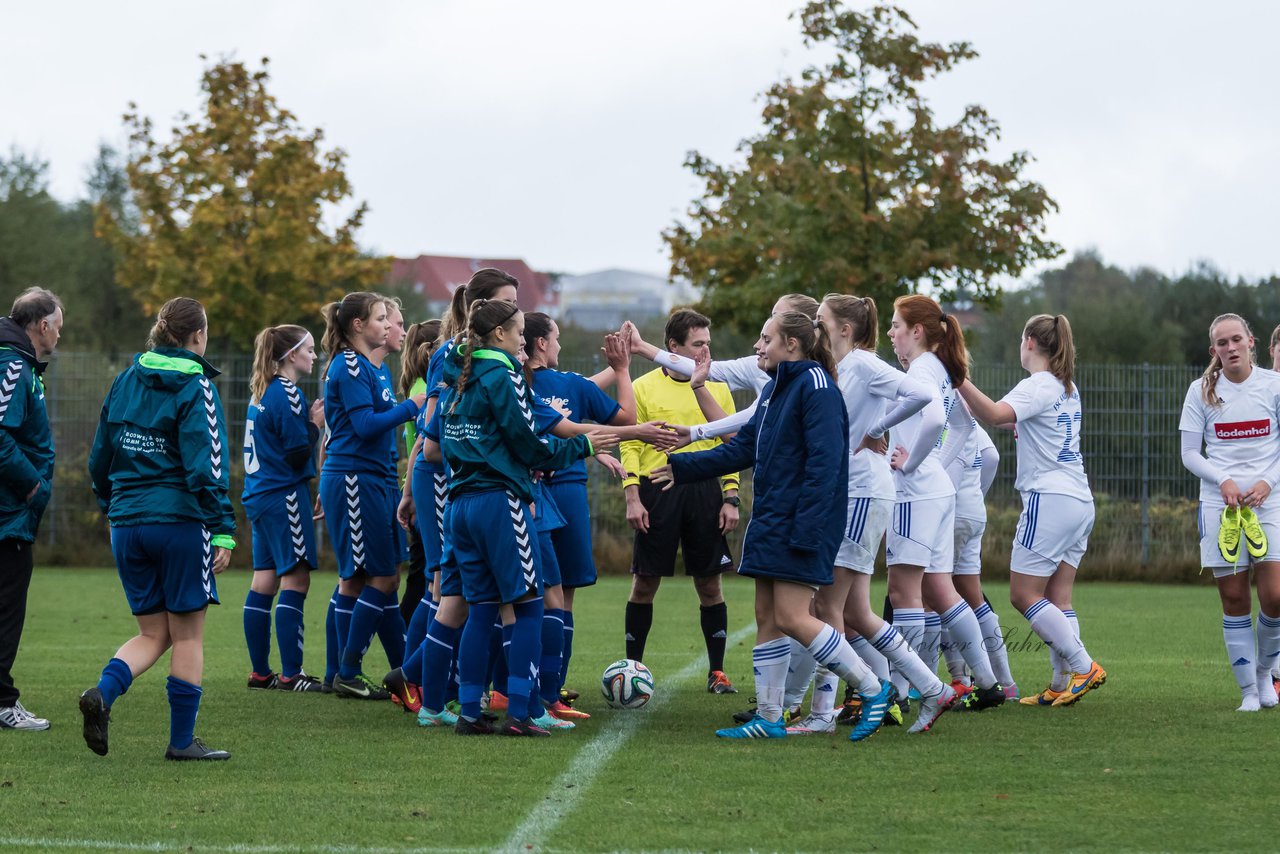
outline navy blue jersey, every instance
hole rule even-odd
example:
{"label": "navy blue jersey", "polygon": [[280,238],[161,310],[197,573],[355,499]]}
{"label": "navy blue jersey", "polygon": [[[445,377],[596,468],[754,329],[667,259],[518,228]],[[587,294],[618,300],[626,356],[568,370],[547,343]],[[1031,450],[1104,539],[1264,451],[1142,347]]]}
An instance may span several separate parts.
{"label": "navy blue jersey", "polygon": [[383,385],[378,373],[368,359],[353,350],[344,350],[335,356],[326,372],[324,392],[325,414],[329,429],[323,473],[357,473],[379,475],[391,482],[397,478],[390,447],[394,439],[394,427],[413,419],[418,410],[411,400],[397,403],[391,390]]}
{"label": "navy blue jersey", "polygon": [[[547,368],[541,368],[533,371],[532,387],[537,399],[549,409],[555,402],[568,411],[567,418],[574,423],[593,422],[606,425],[618,412],[621,406],[588,379],[580,374]],[[587,482],[586,460],[579,459],[569,467],[556,473],[555,477],[556,483]]]}
{"label": "navy blue jersey", "polygon": [[319,432],[309,418],[309,402],[302,391],[290,380],[276,376],[269,384],[260,401],[249,405],[245,424],[244,456],[245,476],[242,500],[249,507],[255,498],[281,490],[292,489],[316,476],[313,448]]}
{"label": "navy blue jersey", "polygon": [[[384,399],[389,394],[391,402],[397,402],[397,397],[395,391],[395,385],[389,365],[384,361],[382,365],[375,368],[378,378],[383,390]],[[395,486],[399,487],[398,474],[398,450],[397,431],[394,427],[388,434],[390,469]]]}

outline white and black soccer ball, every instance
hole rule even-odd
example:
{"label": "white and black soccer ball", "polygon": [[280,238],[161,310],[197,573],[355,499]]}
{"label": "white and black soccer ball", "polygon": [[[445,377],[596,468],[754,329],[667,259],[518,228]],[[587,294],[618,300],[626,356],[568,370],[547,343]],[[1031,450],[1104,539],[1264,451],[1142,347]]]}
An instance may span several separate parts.
{"label": "white and black soccer ball", "polygon": [[624,709],[633,709],[642,707],[652,698],[654,690],[654,682],[653,675],[643,663],[629,659],[621,659],[607,666],[602,674],[601,691],[606,702],[611,708]]}

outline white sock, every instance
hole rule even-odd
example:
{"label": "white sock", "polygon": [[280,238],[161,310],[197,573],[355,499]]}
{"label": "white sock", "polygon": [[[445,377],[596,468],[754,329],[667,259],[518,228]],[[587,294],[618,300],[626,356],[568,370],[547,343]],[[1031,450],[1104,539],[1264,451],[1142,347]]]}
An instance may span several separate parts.
{"label": "white sock", "polygon": [[1223,614],[1223,633],[1229,661],[1237,683],[1243,693],[1256,693],[1256,668],[1255,655],[1256,645],[1252,619],[1250,615],[1234,616]]}
{"label": "white sock", "polygon": [[886,681],[890,679],[890,668],[888,659],[871,645],[869,641],[860,635],[855,634],[846,638],[851,646],[859,656],[872,670],[881,681]]}
{"label": "white sock", "polygon": [[1092,661],[1080,640],[1076,637],[1071,625],[1061,610],[1051,603],[1048,599],[1042,598],[1030,606],[1024,614],[1034,632],[1060,655],[1074,673],[1085,673],[1089,671]]}
{"label": "white sock", "polygon": [[804,645],[794,639],[790,639],[790,649],[791,653],[784,693],[784,708],[789,709],[799,706],[803,701],[817,668],[817,663]]}
{"label": "white sock", "polygon": [[1071,676],[1070,667],[1066,660],[1056,651],[1052,647],[1048,647],[1051,666],[1053,674],[1050,685],[1051,690],[1060,692],[1068,688]]}
{"label": "white sock", "polygon": [[1014,684],[1008,661],[1008,654],[999,620],[989,603],[985,602],[974,611],[983,635],[983,645],[986,650],[997,681],[1006,686]]}
{"label": "white sock", "polygon": [[852,648],[836,630],[827,624],[822,629],[808,646],[809,652],[819,664],[826,667],[850,685],[855,686],[864,697],[874,696],[880,692],[880,683],[871,670],[854,652]]}
{"label": "white sock", "polygon": [[769,721],[776,722],[781,719],[783,698],[790,653],[790,638],[782,637],[756,645],[753,649],[753,671],[755,679],[757,702],[757,714]]}
{"label": "white sock", "polygon": [[[925,620],[923,608],[895,608],[893,614],[893,626],[906,644],[920,659],[925,660],[921,654]],[[874,639],[872,643],[894,664],[893,681],[901,697],[907,696],[910,677],[902,671],[897,662],[886,650],[875,644]]]}
{"label": "white sock", "polygon": [[839,677],[825,667],[818,667],[816,673],[815,682],[810,711],[813,716],[829,719],[834,715],[836,696],[839,684]]}
{"label": "white sock", "polygon": [[960,682],[967,685],[969,680],[965,661],[959,650],[953,641],[949,630],[945,625],[942,629],[940,645],[942,656],[946,662],[947,670],[952,682]]}
{"label": "white sock", "polygon": [[1082,639],[1080,624],[1077,614],[1073,609],[1066,609],[1062,612],[1072,627],[1074,634],[1077,639]]}
{"label": "white sock", "polygon": [[974,675],[974,680],[979,688],[986,689],[996,684],[996,679],[989,659],[982,641],[982,632],[973,610],[965,600],[961,599],[942,617],[943,625],[950,631],[957,649]]}
{"label": "white sock", "polygon": [[[891,663],[894,669],[895,679],[901,674],[905,685],[909,683],[914,685],[923,698],[936,697],[942,690],[944,686],[937,676],[910,647],[896,627],[883,623],[881,628],[870,640],[871,645]],[[906,697],[905,687],[900,690],[900,696]]]}
{"label": "white sock", "polygon": [[933,672],[937,673],[941,652],[941,619],[937,613],[926,609],[924,629],[922,636],[921,645],[918,651],[922,660],[930,667]]}

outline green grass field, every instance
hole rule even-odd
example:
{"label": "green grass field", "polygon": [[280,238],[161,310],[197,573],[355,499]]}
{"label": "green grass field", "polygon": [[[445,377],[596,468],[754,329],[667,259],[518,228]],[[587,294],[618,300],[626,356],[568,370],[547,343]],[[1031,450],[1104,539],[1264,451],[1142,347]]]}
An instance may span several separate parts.
{"label": "green grass field", "polygon": [[[634,712],[608,711],[595,688],[600,670],[622,654],[621,621],[627,581],[612,577],[578,596],[576,649],[570,679],[594,717],[573,732],[542,740],[464,739],[442,730],[421,730],[396,706],[323,696],[249,691],[240,610],[250,574],[232,571],[218,581],[224,606],[210,610],[206,645],[206,693],[196,734],[234,754],[230,763],[168,763],[164,663],[139,679],[114,708],[110,755],[98,758],[82,744],[76,698],[134,626],[112,571],[37,570],[16,675],[27,707],[54,722],[49,733],[0,732],[0,848],[30,850],[289,852],[526,851],[1183,850],[1274,850],[1280,788],[1273,783],[1280,710],[1244,716],[1224,656],[1216,595],[1203,587],[1084,585],[1075,597],[1089,651],[1110,671],[1107,685],[1072,708],[1045,710],[1014,706],[974,715],[946,715],[923,737],[890,728],[855,746],[840,737],[723,743],[712,735],[750,696],[751,585],[735,577],[726,583],[733,637],[727,669],[743,692],[735,697],[706,695],[702,643],[691,584],[679,579],[660,593],[647,659],[659,686],[650,706]],[[1025,692],[1037,690],[1047,675],[1046,656],[1025,640],[1023,624],[997,587],[988,592],[1011,632],[1011,666]],[[323,671],[323,608],[334,577],[321,575],[309,604],[307,668]],[[375,643],[366,670],[380,676],[386,663]]]}

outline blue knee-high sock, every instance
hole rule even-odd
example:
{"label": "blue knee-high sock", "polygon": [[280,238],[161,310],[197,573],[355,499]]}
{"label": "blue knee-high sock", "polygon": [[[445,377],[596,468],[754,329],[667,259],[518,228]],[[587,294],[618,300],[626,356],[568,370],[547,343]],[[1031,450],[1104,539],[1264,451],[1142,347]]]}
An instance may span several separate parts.
{"label": "blue knee-high sock", "polygon": [[460,628],[448,626],[437,620],[430,623],[423,645],[421,684],[423,700],[423,707],[432,712],[440,712],[447,701],[448,688],[452,680],[452,665],[461,632]]}
{"label": "blue knee-high sock", "polygon": [[543,702],[549,705],[558,701],[561,684],[561,674],[564,637],[564,613],[562,609],[545,609],[542,624],[542,649],[540,661],[539,686],[539,693]]}
{"label": "blue knee-high sock", "polygon": [[420,685],[420,680],[423,667],[424,657],[425,651],[422,644],[417,647],[413,648],[405,658],[401,666],[401,669],[405,679],[411,683]]}
{"label": "blue knee-high sock", "polygon": [[458,666],[460,683],[458,688],[463,717],[474,720],[481,715],[480,703],[489,664],[490,638],[493,624],[500,606],[496,603],[471,604],[466,623],[462,631],[458,655]]}
{"label": "blue knee-high sock", "polygon": [[[508,648],[508,681],[509,715],[517,718],[523,711],[526,716],[541,717],[542,709],[537,691],[544,608],[542,598],[536,598],[514,604],[515,619]],[[533,703],[537,703],[537,709],[534,715]]]}
{"label": "blue knee-high sock", "polygon": [[382,617],[377,626],[377,634],[386,653],[390,667],[394,669],[402,666],[405,658],[406,644],[405,638],[406,626],[399,605],[397,593],[387,594],[387,603],[384,608]]}
{"label": "blue knee-high sock", "polygon": [[573,613],[568,610],[564,610],[564,637],[561,670],[561,688],[567,679],[567,675],[569,668],[572,656],[574,632],[574,620]]}
{"label": "blue knee-high sock", "polygon": [[282,590],[279,595],[275,612],[277,639],[279,648],[281,665],[281,675],[290,679],[296,677],[302,670],[304,642],[304,609],[306,594],[295,590]]}
{"label": "blue knee-high sock", "polygon": [[357,600],[356,597],[347,596],[339,593],[336,597],[335,616],[335,622],[339,672],[349,638],[352,618]]}
{"label": "blue knee-high sock", "polygon": [[324,682],[329,682],[336,675],[340,665],[340,647],[336,617],[336,609],[338,593],[337,586],[330,598],[326,613],[325,630],[326,665]]}
{"label": "blue knee-high sock", "polygon": [[167,691],[170,708],[170,745],[176,749],[183,749],[191,745],[197,716],[202,696],[202,687],[170,675],[167,680]]}
{"label": "blue knee-high sock", "polygon": [[362,660],[382,619],[389,596],[368,583],[361,592],[352,611],[350,630],[343,652],[339,676],[345,680],[353,679],[361,672]]}
{"label": "blue knee-high sock", "polygon": [[[405,641],[406,650],[412,650],[418,647],[423,643],[431,617],[431,609],[428,604],[430,600],[429,594],[425,594],[415,610],[406,630]],[[404,666],[407,672],[409,670],[408,666]]]}
{"label": "blue knee-high sock", "polygon": [[488,682],[494,690],[506,696],[508,689],[508,670],[506,656],[506,647],[509,640],[509,634],[506,628],[499,622],[492,627],[490,638],[489,667]]}
{"label": "blue knee-high sock", "polygon": [[254,673],[265,676],[272,672],[269,663],[271,623],[272,596],[256,592],[251,589],[247,593],[243,610],[243,623],[245,636],[252,668]]}
{"label": "blue knee-high sock", "polygon": [[126,693],[133,681],[133,676],[129,667],[122,659],[112,658],[103,669],[97,686],[102,696],[104,705],[110,708],[118,697]]}
{"label": "blue knee-high sock", "polygon": [[461,641],[461,630],[459,630],[458,637],[455,642],[451,657],[449,673],[446,686],[446,701],[459,701],[461,680],[459,664]]}

